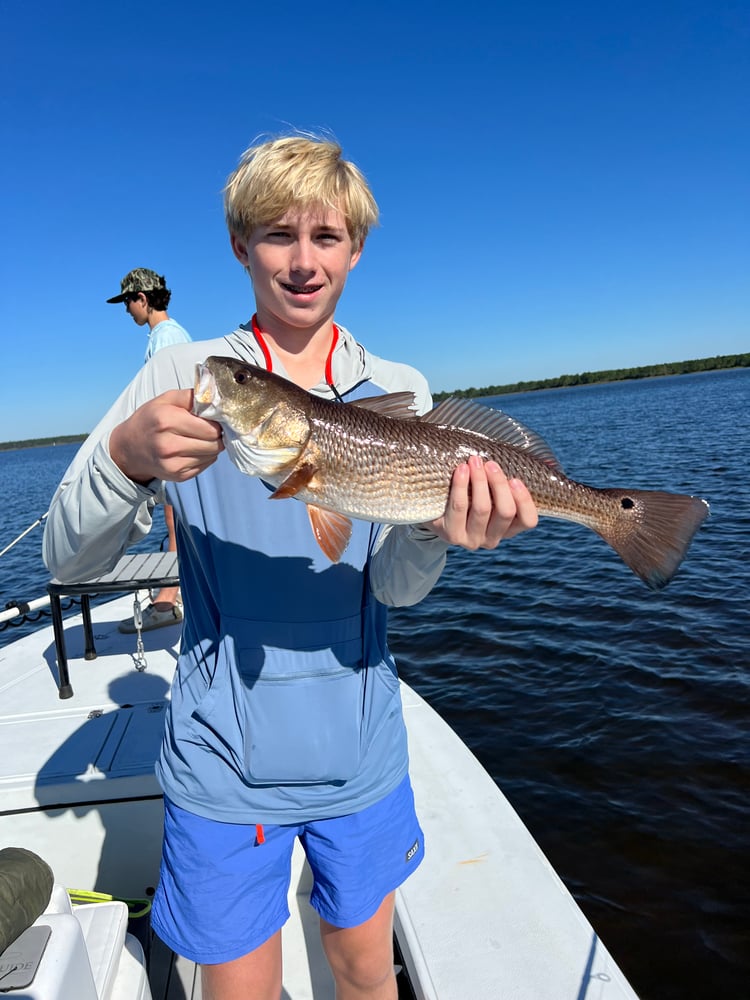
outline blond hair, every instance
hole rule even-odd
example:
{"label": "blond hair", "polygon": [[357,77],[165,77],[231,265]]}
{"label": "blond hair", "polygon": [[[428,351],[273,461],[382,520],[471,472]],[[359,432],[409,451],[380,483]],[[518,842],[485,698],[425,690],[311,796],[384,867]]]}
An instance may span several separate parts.
{"label": "blond hair", "polygon": [[309,209],[322,206],[341,211],[345,218],[348,232],[354,244],[361,247],[371,227],[378,222],[378,208],[367,182],[360,170],[351,162],[343,159],[341,147],[334,141],[316,135],[297,135],[272,139],[249,147],[241,156],[238,166],[228,178],[224,191],[225,218],[230,233],[247,239],[258,225],[266,225],[281,217],[291,208]]}

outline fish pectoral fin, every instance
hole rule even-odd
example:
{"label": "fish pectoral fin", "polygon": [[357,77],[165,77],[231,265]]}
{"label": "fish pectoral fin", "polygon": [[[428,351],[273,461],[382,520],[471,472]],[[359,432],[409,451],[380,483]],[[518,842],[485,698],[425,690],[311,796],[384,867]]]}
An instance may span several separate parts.
{"label": "fish pectoral fin", "polygon": [[284,481],[279,484],[269,499],[274,500],[285,500],[289,497],[295,497],[301,490],[310,489],[314,491],[316,484],[314,480],[319,471],[315,448],[306,448],[302,452],[298,452],[296,456],[297,460],[296,464]]}
{"label": "fish pectoral fin", "polygon": [[294,497],[303,490],[310,489],[315,496],[315,489],[320,487],[320,482],[314,482],[320,470],[320,461],[319,452],[314,443],[308,441],[304,447],[297,446],[296,452],[293,463],[289,463],[289,475],[280,483],[270,499],[281,499]]}
{"label": "fish pectoral fin", "polygon": [[295,467],[291,474],[283,481],[271,495],[269,499],[283,499],[294,497],[301,490],[307,488],[318,471],[316,467],[310,463],[304,463]]}
{"label": "fish pectoral fin", "polygon": [[350,540],[352,529],[352,523],[349,518],[339,513],[308,504],[307,509],[313,533],[322,551],[332,562],[338,563]]}
{"label": "fish pectoral fin", "polygon": [[386,394],[380,396],[368,397],[351,401],[350,405],[357,406],[390,418],[403,419],[417,419],[416,400],[414,393],[406,391]]}
{"label": "fish pectoral fin", "polygon": [[460,399],[452,397],[440,402],[434,409],[418,418],[423,422],[466,430],[523,450],[531,456],[557,472],[563,471],[559,461],[548,444],[541,436],[501,410],[497,410],[469,399]]}

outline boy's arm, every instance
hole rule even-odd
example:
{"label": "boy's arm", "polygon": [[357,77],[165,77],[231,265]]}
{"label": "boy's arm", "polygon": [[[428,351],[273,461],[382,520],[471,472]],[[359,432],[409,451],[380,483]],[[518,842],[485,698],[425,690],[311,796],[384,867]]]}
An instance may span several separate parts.
{"label": "boy's arm", "polygon": [[53,498],[45,527],[43,558],[52,575],[63,582],[81,581],[110,570],[126,548],[146,535],[150,529],[154,504],[163,497],[163,480],[182,481],[193,477],[214,461],[223,447],[218,426],[191,413],[192,389],[173,389],[154,395],[159,386],[153,361],[131,384],[80,449]]}
{"label": "boy's arm", "polygon": [[147,535],[151,527],[153,507],[160,495],[162,483],[156,480],[147,486],[137,484],[126,477],[112,461],[108,448],[109,434],[95,442],[90,453],[74,460],[52,500],[45,526],[43,549],[44,562],[53,577],[64,582],[79,582],[109,571],[128,547]]}
{"label": "boy's arm", "polygon": [[445,566],[449,545],[425,526],[409,525],[385,526],[379,536],[370,566],[370,587],[374,596],[383,604],[396,607],[411,606],[422,600],[431,590],[439,578]]}
{"label": "boy's arm", "polygon": [[127,547],[146,535],[150,529],[153,507],[159,497],[162,484],[158,482],[145,486],[134,483],[118,469],[109,454],[109,438],[114,427],[124,420],[147,396],[143,370],[126,388],[79,449],[52,499],[45,526],[43,545],[43,559],[52,576],[64,582],[77,582],[92,578],[111,569]]}

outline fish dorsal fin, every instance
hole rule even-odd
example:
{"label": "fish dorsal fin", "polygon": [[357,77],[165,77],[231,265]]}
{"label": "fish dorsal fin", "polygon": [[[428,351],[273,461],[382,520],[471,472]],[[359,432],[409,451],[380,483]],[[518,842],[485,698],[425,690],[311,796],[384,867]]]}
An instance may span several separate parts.
{"label": "fish dorsal fin", "polygon": [[350,540],[352,531],[352,523],[350,519],[340,513],[321,508],[315,505],[307,504],[307,510],[313,533],[323,553],[334,563],[338,563]]}
{"label": "fish dorsal fin", "polygon": [[494,409],[469,399],[448,398],[437,405],[433,410],[419,418],[423,421],[447,427],[466,430],[523,450],[533,457],[555,470],[562,472],[561,465],[548,444],[535,432],[526,427],[520,422],[502,411]]}
{"label": "fish dorsal fin", "polygon": [[411,392],[403,391],[393,393],[353,400],[350,404],[391,418],[406,419],[417,419],[415,394]]}

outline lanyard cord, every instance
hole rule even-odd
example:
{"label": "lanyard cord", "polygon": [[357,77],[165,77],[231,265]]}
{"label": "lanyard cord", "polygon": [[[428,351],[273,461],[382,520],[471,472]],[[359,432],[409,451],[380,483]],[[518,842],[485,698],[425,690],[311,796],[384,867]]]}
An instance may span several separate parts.
{"label": "lanyard cord", "polygon": [[[343,398],[337,390],[333,380],[332,365],[332,357],[339,338],[339,330],[335,323],[332,323],[332,335],[331,344],[325,364],[325,382],[338,402],[344,402]],[[251,322],[254,335],[262,351],[267,370],[273,371],[272,357],[264,336],[257,320],[257,314],[254,314]]]}

